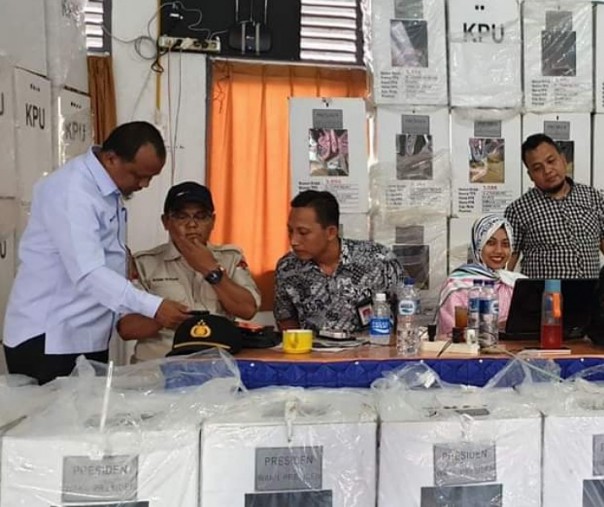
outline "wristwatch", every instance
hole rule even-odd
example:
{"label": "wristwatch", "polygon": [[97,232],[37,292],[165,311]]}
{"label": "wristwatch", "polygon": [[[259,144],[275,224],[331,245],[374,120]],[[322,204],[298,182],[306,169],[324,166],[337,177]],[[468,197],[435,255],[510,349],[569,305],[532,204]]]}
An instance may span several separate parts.
{"label": "wristwatch", "polygon": [[212,285],[215,285],[219,283],[222,279],[225,272],[225,268],[219,265],[216,269],[211,271],[205,276],[205,280]]}

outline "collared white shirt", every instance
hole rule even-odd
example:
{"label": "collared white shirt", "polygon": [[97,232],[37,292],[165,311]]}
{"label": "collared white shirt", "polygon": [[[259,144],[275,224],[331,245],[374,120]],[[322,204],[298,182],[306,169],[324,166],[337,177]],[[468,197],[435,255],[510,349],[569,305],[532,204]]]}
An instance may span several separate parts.
{"label": "collared white shirt", "polygon": [[84,353],[105,350],[117,319],[116,313],[139,313],[153,318],[162,300],[158,297],[136,289],[126,278],[126,255],[125,240],[126,212],[118,189],[91,149],[87,153],[75,158],[36,184],[33,195],[30,218],[19,245],[19,267],[8,302],[4,328],[4,345],[14,347],[33,337],[46,333],[46,354]]}

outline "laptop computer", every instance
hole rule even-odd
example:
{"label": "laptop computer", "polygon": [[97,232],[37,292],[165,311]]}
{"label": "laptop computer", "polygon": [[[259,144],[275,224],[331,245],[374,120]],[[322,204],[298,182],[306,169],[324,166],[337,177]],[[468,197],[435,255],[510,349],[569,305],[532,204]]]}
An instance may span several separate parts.
{"label": "laptop computer", "polygon": [[[515,284],[505,329],[499,333],[499,339],[504,340],[539,340],[540,336],[542,295],[544,287],[544,279],[518,279]],[[563,301],[563,339],[569,339],[583,338],[590,322],[598,279],[561,279],[561,289]]]}

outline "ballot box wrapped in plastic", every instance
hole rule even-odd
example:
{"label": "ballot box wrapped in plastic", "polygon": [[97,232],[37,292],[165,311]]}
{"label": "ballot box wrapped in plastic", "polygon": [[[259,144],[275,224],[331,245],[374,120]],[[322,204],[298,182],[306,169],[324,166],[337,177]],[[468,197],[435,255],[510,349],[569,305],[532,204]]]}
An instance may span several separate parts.
{"label": "ballot box wrapped in plastic", "polygon": [[375,504],[376,476],[376,439],[377,419],[375,411],[366,394],[345,390],[312,390],[268,388],[256,392],[240,402],[233,411],[207,419],[203,425],[201,455],[202,466],[201,505],[208,507],[242,506],[249,507],[273,507],[286,505],[290,507],[367,507]]}
{"label": "ballot box wrapped in plastic", "polygon": [[544,414],[543,455],[543,507],[598,507],[604,505],[604,387],[601,382],[595,382],[588,375],[595,373],[601,375],[604,369],[599,366],[583,371],[580,376],[565,382],[566,392],[558,388],[555,394],[541,397],[546,403],[542,403],[541,408]]}
{"label": "ballot box wrapped in plastic", "polygon": [[[239,378],[231,363],[212,367],[217,376],[198,386],[164,391],[165,374],[159,364],[152,363],[114,374],[98,375],[104,367],[81,360],[75,376],[61,381],[57,398],[47,409],[26,419],[3,435],[0,489],[0,506],[5,507],[40,507],[72,505],[82,506],[175,507],[197,507],[199,499],[199,453],[201,421],[233,401]],[[170,360],[173,372],[177,372],[176,362],[189,362],[189,358]]]}
{"label": "ballot box wrapped in plastic", "polygon": [[[394,506],[449,507],[521,505],[527,507],[540,505],[541,416],[536,409],[524,403],[517,393],[509,389],[483,389],[446,386],[439,382],[435,373],[417,362],[400,377],[376,381],[374,385],[379,400],[378,409],[381,421],[380,442],[378,505],[382,507]],[[411,387],[407,382],[410,373],[421,382]]]}

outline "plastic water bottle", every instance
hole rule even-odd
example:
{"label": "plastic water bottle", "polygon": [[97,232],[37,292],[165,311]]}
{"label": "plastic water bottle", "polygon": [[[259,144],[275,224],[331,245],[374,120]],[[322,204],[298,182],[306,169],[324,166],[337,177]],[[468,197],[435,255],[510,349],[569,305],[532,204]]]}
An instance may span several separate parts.
{"label": "plastic water bottle", "polygon": [[484,348],[496,345],[498,341],[498,322],[499,306],[498,297],[494,290],[494,281],[486,280],[480,293],[479,304],[479,340],[480,346]]}
{"label": "plastic water bottle", "polygon": [[416,355],[419,351],[420,342],[417,322],[418,300],[418,294],[414,287],[414,279],[410,277],[406,277],[397,294],[398,301],[397,310],[396,343],[398,352],[406,356]]}
{"label": "plastic water bottle", "polygon": [[468,330],[473,330],[470,332],[466,332],[467,341],[471,343],[477,343],[479,334],[480,312],[480,297],[483,281],[481,280],[474,280],[473,284],[468,293],[468,313],[467,326]]}
{"label": "plastic water bottle", "polygon": [[372,316],[370,320],[370,343],[377,345],[390,345],[392,334],[392,313],[389,305],[386,299],[385,293],[376,293]]}
{"label": "plastic water bottle", "polygon": [[562,315],[563,309],[560,280],[548,280],[544,281],[544,290],[542,298],[541,331],[541,349],[558,349],[562,347],[563,336]]}

